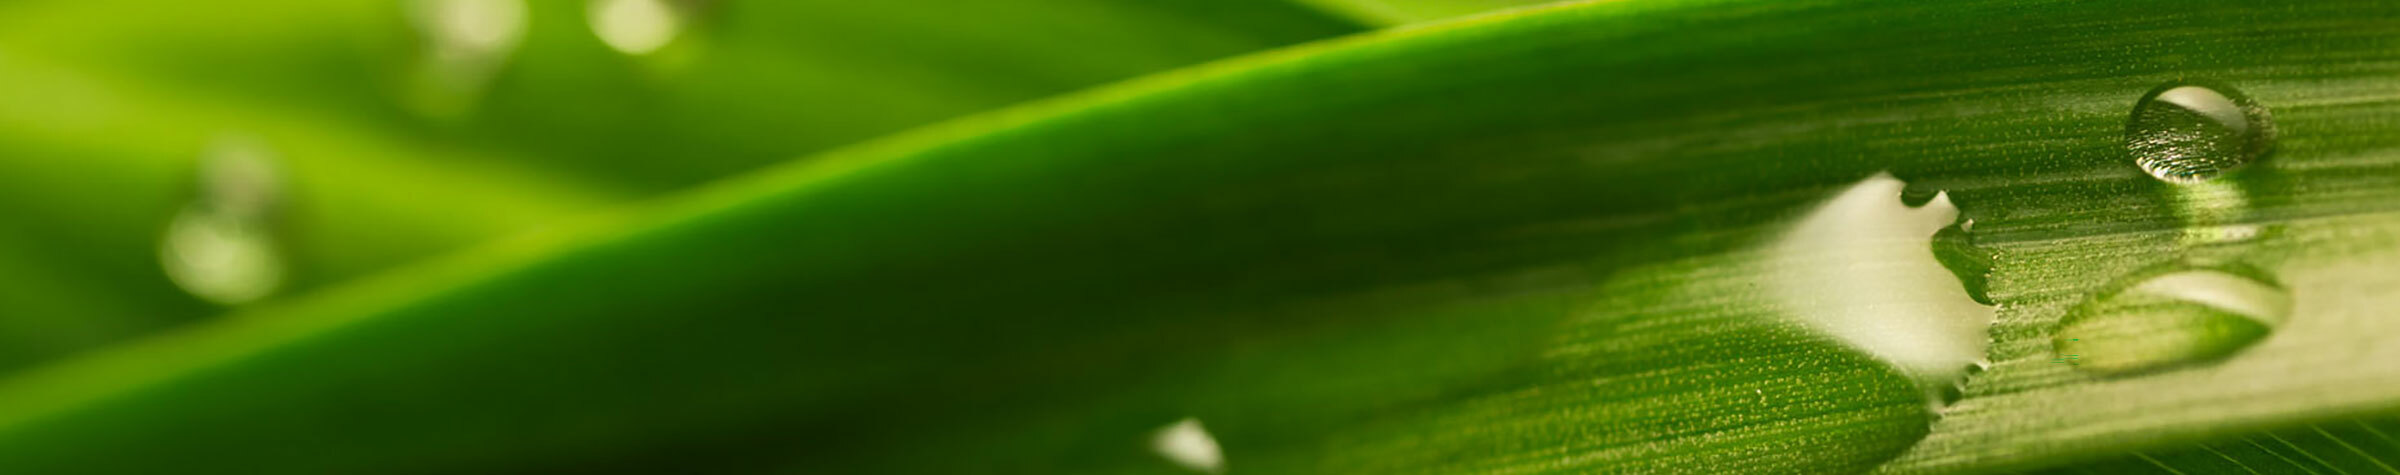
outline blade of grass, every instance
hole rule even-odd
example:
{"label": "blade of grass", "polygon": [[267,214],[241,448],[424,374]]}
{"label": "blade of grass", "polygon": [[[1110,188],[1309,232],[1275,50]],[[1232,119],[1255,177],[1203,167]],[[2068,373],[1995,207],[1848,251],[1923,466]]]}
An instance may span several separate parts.
{"label": "blade of grass", "polygon": [[[956,462],[1039,472],[1088,451],[1139,451],[1138,441],[1065,435],[1098,421],[1105,435],[1195,412],[1227,434],[1277,434],[1274,443],[1227,437],[1228,464],[1295,472],[1394,463],[1393,470],[1602,470],[1760,454],[1758,468],[1839,470],[1924,426],[1890,411],[1905,381],[1818,337],[1777,326],[1742,265],[1801,207],[1879,169],[1949,191],[2001,253],[1991,292],[2005,306],[1991,369],[1893,470],[2002,468],[2176,442],[2137,434],[2208,434],[2290,417],[2369,414],[2400,387],[2391,371],[2331,372],[2382,360],[2382,322],[2364,317],[2390,297],[2388,280],[2336,281],[2389,262],[2400,239],[2388,133],[2393,6],[2371,2],[2322,2],[2283,10],[2187,0],[2181,3],[1615,2],[1523,11],[1257,55],[906,134],[709,188],[627,217],[484,253],[41,371],[0,389],[0,467],[53,468],[430,471],[663,466],[699,447],[729,468],[916,468]],[[2225,365],[2098,382],[2033,359],[2063,305],[2170,249],[2174,212],[2122,154],[2120,133],[2129,103],[2158,81],[2184,75],[2232,77],[2275,110],[2289,140],[2262,170],[2256,209],[2286,231],[2258,244],[2301,301],[2291,326]],[[1586,432],[1573,416],[1736,406],[1741,386],[1676,384],[1717,375],[1790,384],[1801,410],[1672,412],[1624,423],[1636,434]],[[1279,368],[1328,369],[1324,385],[1283,400]],[[1313,433],[1272,422],[1359,401]],[[1429,350],[1398,353],[1364,341],[1382,327]],[[1774,340],[1791,344],[1800,362],[1740,352]],[[1658,389],[1661,400],[1630,399],[1595,380]],[[1449,344],[1424,335],[1469,333],[1452,324],[1490,333]],[[1451,438],[1417,428],[1492,428]]]}

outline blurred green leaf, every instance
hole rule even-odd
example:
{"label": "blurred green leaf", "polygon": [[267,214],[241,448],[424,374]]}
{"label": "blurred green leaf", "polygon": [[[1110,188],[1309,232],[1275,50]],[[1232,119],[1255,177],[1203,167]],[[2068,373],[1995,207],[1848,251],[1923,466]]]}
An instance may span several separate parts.
{"label": "blurred green leaf", "polygon": [[[159,269],[160,240],[171,217],[200,191],[201,163],[213,144],[233,138],[259,143],[281,169],[287,202],[274,234],[291,267],[283,292],[300,293],[478,242],[542,228],[564,217],[912,125],[1212,58],[1351,31],[1352,27],[1274,0],[1239,2],[1132,2],[1061,0],[931,4],[855,2],[691,2],[687,38],[650,58],[618,54],[594,36],[583,1],[532,2],[520,47],[471,92],[416,83],[438,50],[419,18],[433,2],[344,2],[241,0],[202,4],[107,1],[0,4],[0,171],[16,182],[0,192],[0,206],[24,232],[10,236],[20,265],[0,265],[0,281],[18,289],[72,287],[72,292],[28,291],[0,303],[0,367],[11,367],[184,322],[219,311],[177,290]],[[418,109],[426,93],[465,95],[459,117]]]}
{"label": "blurred green leaf", "polygon": [[[1211,59],[1359,31],[1358,27],[1280,0],[983,0],[932,2],[766,1],[679,1],[683,33],[665,48],[641,57],[612,50],[594,32],[587,0],[525,1],[520,24],[492,18],[500,30],[521,29],[521,37],[503,50],[489,82],[461,91],[422,91],[416,82],[440,53],[436,1],[351,1],[239,0],[170,6],[138,1],[28,2],[0,15],[0,44],[13,44],[17,53],[43,55],[257,103],[307,108],[473,149],[505,152],[512,160],[646,191],[665,191],[926,123]],[[415,111],[421,94],[465,94],[461,111]]]}
{"label": "blurred green leaf", "polygon": [[1558,2],[1562,0],[1288,0],[1293,2],[1307,5],[1367,24],[1376,25],[1401,25],[1449,18],[1498,10],[1531,6]]}
{"label": "blurred green leaf", "polygon": [[[72,287],[74,292],[26,292],[24,298],[0,301],[9,322],[28,331],[0,331],[0,341],[15,352],[0,358],[0,366],[18,366],[43,357],[124,338],[218,312],[173,286],[161,270],[159,251],[170,217],[199,191],[198,164],[214,142],[230,136],[252,137],[265,144],[287,177],[284,191],[295,204],[282,211],[288,232],[279,244],[294,264],[289,288],[304,290],[537,225],[568,213],[593,211],[599,204],[625,201],[625,192],[575,184],[486,158],[491,154],[429,144],[341,118],[182,94],[115,77],[80,72],[0,52],[0,123],[0,169],[14,185],[0,188],[0,208],[10,215],[9,248],[27,263],[0,274],[13,288]],[[85,327],[87,331],[61,333],[38,330],[52,325]],[[454,156],[466,162],[452,165],[421,160],[429,156]]]}

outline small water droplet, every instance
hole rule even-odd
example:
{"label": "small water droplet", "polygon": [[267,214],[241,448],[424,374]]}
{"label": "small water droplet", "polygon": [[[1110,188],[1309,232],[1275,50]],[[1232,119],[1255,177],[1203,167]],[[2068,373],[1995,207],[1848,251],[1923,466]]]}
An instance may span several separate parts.
{"label": "small water droplet", "polygon": [[170,222],[159,251],[163,268],[169,279],[198,298],[229,305],[252,301],[269,295],[283,283],[285,265],[275,244],[272,229],[282,200],[281,177],[268,150],[254,141],[236,137],[221,138],[201,159],[198,173],[199,189],[194,201],[180,210]]}
{"label": "small water droplet", "polygon": [[2059,362],[2074,365],[2078,370],[2109,375],[2129,374],[2228,356],[2263,339],[2288,318],[2292,302],[2289,291],[2260,270],[2236,264],[2203,265],[2180,263],[2131,275],[2112,289],[2076,306],[2062,321],[2052,340]]}
{"label": "small water droplet", "polygon": [[587,9],[589,26],[611,48],[628,55],[644,55],[658,50],[674,40],[683,26],[682,13],[666,0],[593,0]]}
{"label": "small water droplet", "polygon": [[1173,462],[1186,468],[1203,473],[1224,473],[1225,462],[1220,446],[1196,418],[1186,418],[1157,431],[1152,438],[1152,448],[1158,453]]}
{"label": "small water droplet", "polygon": [[2270,151],[2277,135],[2267,109],[2234,89],[2185,81],[2172,81],[2153,89],[2136,103],[2127,127],[2126,143],[2137,165],[2156,178],[2175,183],[2191,183],[2205,181],[2248,164]]}

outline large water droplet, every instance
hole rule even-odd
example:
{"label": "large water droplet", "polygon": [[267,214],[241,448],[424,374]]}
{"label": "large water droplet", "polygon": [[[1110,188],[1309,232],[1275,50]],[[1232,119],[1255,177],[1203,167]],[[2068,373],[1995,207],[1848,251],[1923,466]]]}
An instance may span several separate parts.
{"label": "large water droplet", "polygon": [[637,55],[647,54],[662,48],[673,40],[682,28],[681,13],[666,0],[594,0],[588,7],[588,20],[593,31],[610,47],[626,54]]}
{"label": "large water droplet", "polygon": [[2073,308],[2052,337],[2057,363],[2070,364],[2083,371],[2112,375],[2134,373],[2227,356],[2264,338],[2289,317],[2292,300],[2289,292],[2263,271],[2240,265],[2200,265],[2182,263],[2134,274],[2113,288]]}
{"label": "large water droplet", "polygon": [[1972,274],[1979,277],[1989,269],[1990,255],[1965,241],[1958,211],[1945,194],[1937,194],[1918,207],[1905,206],[1901,197],[1905,183],[1882,173],[1851,186],[1806,216],[1771,247],[1769,288],[1785,312],[1804,326],[1832,336],[1890,364],[1912,378],[1926,394],[1929,405],[1939,405],[1973,363],[1983,358],[1989,341],[1988,328],[1996,309],[1976,301],[1982,279],[1974,279],[1975,292],[1944,260],[1978,263]]}
{"label": "large water droplet", "polygon": [[237,137],[219,140],[200,160],[198,193],[193,202],[181,209],[169,224],[159,252],[164,271],[173,282],[197,297],[221,304],[239,304],[267,296],[282,285],[285,267],[271,231],[282,200],[281,178],[267,148],[253,141]]}
{"label": "large water droplet", "polygon": [[2176,81],[2160,86],[2142,97],[2135,106],[2127,127],[2126,143],[2137,165],[2153,176],[2169,182],[2186,183],[2205,181],[2252,162],[2272,149],[2276,133],[2266,108],[2231,88]]}

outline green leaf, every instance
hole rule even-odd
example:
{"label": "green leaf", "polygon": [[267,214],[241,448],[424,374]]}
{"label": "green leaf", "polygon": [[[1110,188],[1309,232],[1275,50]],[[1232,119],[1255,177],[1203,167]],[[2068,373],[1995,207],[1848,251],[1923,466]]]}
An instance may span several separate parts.
{"label": "green leaf", "polygon": [[1378,25],[1401,25],[1449,18],[1511,8],[1517,8],[1556,2],[1558,0],[1288,0],[1304,4],[1367,24]]}
{"label": "green leaf", "polygon": [[526,1],[516,22],[493,18],[498,29],[522,36],[497,48],[490,72],[451,72],[440,57],[438,22],[422,20],[441,1],[351,2],[248,0],[162,8],[148,2],[106,1],[15,4],[0,20],[0,43],[53,59],[256,103],[351,118],[419,137],[503,154],[511,161],[647,192],[667,191],[935,121],[1227,56],[1360,31],[1356,26],[1281,0],[982,0],[939,2],[724,1],[678,3],[683,33],[662,49],[644,56],[620,53],[595,36],[589,0]]}
{"label": "green leaf", "polygon": [[[1194,417],[1214,436],[1232,470],[1279,472],[1643,471],[1700,467],[1740,471],[1977,471],[2030,469],[2182,447],[2304,423],[2387,414],[2400,389],[2389,318],[2400,242],[2391,73],[2400,69],[2399,9],[2387,3],[2343,0],[2264,8],[2233,2],[1617,1],[1521,10],[1307,45],[1152,77],[876,140],[522,240],[43,369],[0,385],[0,472],[906,471],[1112,472],[1172,469],[1143,446],[1152,431]],[[1789,262],[1793,232],[1819,205],[1884,171],[1918,189],[1890,197],[1943,195],[1991,258],[1985,293],[1999,307],[1984,370],[1928,425],[1925,370],[1888,340],[1795,311],[1790,282],[1887,282],[1885,262],[1859,262],[1847,276]],[[2203,256],[2262,268],[2292,292],[2292,316],[2246,349],[2126,375],[2055,363],[2052,332],[2071,308],[2141,270]],[[2214,195],[2158,181],[2131,163],[2123,135],[2133,102],[2162,81],[2211,77],[2272,108],[2281,136],[2274,155],[2228,176]],[[1937,262],[1933,222],[1909,259]],[[1911,275],[1908,290],[1963,284]],[[1891,302],[1904,308],[1941,295],[1913,291]]]}
{"label": "green leaf", "polygon": [[2400,465],[2400,440],[2393,436],[2400,433],[2400,425],[2385,417],[2308,425],[2298,428],[2259,434],[2178,450],[2145,452],[2111,460],[2051,471],[2058,473],[2179,473],[2186,474],[2233,473],[2391,473]]}
{"label": "green leaf", "polygon": [[[236,136],[262,142],[287,179],[278,186],[294,205],[283,208],[283,222],[298,231],[279,235],[278,249],[294,262],[286,288],[302,291],[528,228],[556,217],[626,200],[624,192],[563,182],[545,174],[507,165],[428,163],[421,157],[444,156],[500,162],[490,154],[427,144],[344,118],[184,95],[120,77],[88,73],[20,56],[0,54],[0,141],[0,170],[14,185],[0,188],[0,211],[10,215],[9,265],[0,265],[0,281],[22,297],[0,302],[12,330],[0,331],[1,365],[10,367],[164,328],[221,311],[183,293],[161,270],[160,243],[174,214],[200,192],[198,166],[215,142]],[[29,290],[67,286],[71,292]]]}
{"label": "green leaf", "polygon": [[[14,290],[0,304],[0,367],[12,368],[222,312],[177,288],[160,269],[160,242],[171,219],[204,188],[205,161],[213,145],[235,139],[258,144],[278,168],[283,202],[271,245],[289,265],[280,293],[301,293],[470,245],[539,229],[562,218],[904,127],[1207,59],[1353,31],[1352,27],[1274,0],[1186,2],[1041,1],[955,2],[942,6],[869,2],[707,2],[672,57],[630,57],[608,49],[593,35],[582,0],[534,2],[518,51],[473,91],[419,90],[435,47],[409,16],[436,2],[237,1],[164,7],[147,2],[17,2],[0,8],[0,172],[15,181],[0,191],[0,207],[23,232],[8,237],[12,256],[0,257],[0,280]],[[423,93],[472,96],[430,99],[483,102],[463,117],[431,116],[416,108]]]}

